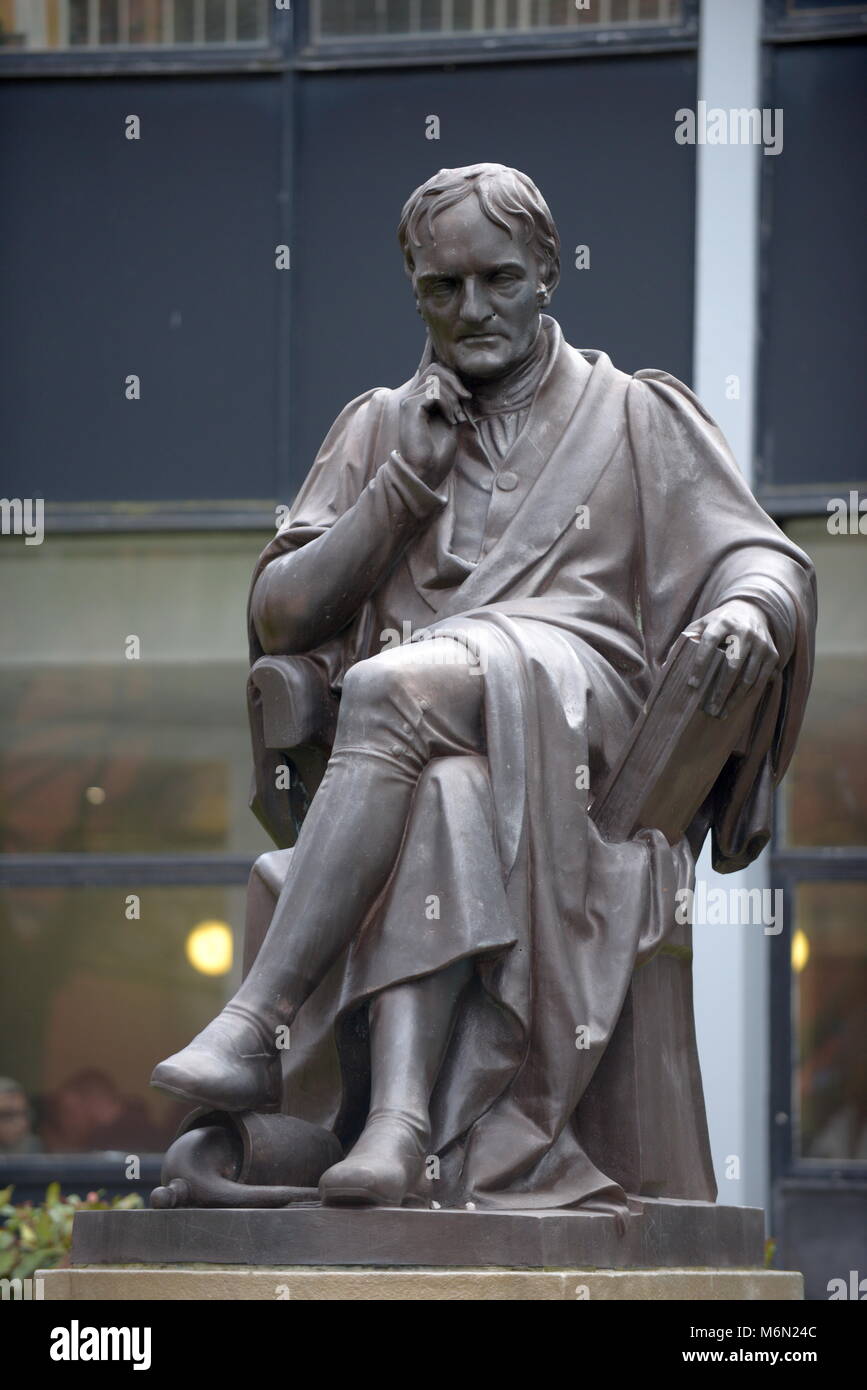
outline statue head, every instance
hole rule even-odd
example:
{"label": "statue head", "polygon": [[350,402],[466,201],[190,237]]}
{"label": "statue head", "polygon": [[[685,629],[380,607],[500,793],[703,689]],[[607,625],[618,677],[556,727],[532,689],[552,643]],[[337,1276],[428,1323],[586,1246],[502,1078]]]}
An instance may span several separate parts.
{"label": "statue head", "polygon": [[500,164],[485,163],[440,171],[413,192],[403,209],[398,234],[419,311],[428,328],[437,358],[467,380],[489,380],[505,374],[529,353],[539,329],[539,313],[548,304],[559,279],[559,238],[549,210],[536,185],[523,173]]}

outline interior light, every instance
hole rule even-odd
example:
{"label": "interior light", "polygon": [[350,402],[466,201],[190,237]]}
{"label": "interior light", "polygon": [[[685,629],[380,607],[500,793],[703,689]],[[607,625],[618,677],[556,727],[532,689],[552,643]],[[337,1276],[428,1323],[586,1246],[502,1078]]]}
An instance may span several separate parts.
{"label": "interior light", "polygon": [[793,935],[791,951],[792,969],[799,974],[805,967],[809,960],[810,954],[810,944],[806,933],[801,929],[797,929]]}
{"label": "interior light", "polygon": [[233,957],[233,937],[231,929],[226,923],[218,920],[206,920],[196,925],[190,932],[186,942],[186,956],[191,965],[202,974],[214,976],[225,974],[231,969]]}

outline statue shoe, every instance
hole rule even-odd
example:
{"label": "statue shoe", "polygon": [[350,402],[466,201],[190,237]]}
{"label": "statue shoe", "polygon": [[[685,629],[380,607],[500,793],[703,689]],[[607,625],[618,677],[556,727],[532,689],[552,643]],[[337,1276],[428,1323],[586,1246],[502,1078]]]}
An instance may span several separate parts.
{"label": "statue shoe", "polygon": [[430,1136],[427,1125],[407,1112],[385,1110],[371,1115],[359,1139],[346,1158],[326,1171],[318,1184],[322,1205],[356,1205],[399,1206],[421,1176]]}
{"label": "statue shoe", "polygon": [[235,1008],[230,1004],[185,1048],[157,1065],[151,1077],[151,1085],[170,1094],[210,1107],[232,1111],[276,1109],[280,1104],[282,1075],[278,1053],[268,1037],[267,1030],[250,1014]]}

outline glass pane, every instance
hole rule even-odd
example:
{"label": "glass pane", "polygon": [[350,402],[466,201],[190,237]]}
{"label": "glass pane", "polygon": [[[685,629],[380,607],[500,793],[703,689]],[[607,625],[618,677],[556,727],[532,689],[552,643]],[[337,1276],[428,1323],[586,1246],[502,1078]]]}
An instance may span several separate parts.
{"label": "glass pane", "polygon": [[784,842],[790,846],[842,846],[867,845],[867,613],[863,604],[852,599],[867,590],[867,547],[861,535],[829,534],[824,518],[797,521],[787,527],[788,535],[810,555],[816,565],[819,601],[816,664],[813,685],[796,754],[782,787]]}
{"label": "glass pane", "polygon": [[681,0],[594,0],[579,7],[574,0],[435,0],[338,0],[312,0],[312,34],[316,40],[370,40],[436,34],[440,36],[494,33],[570,30],[679,23],[682,18]]}
{"label": "glass pane", "polygon": [[0,552],[0,586],[7,598],[0,610],[0,852],[257,853],[270,845],[248,807],[251,761],[245,699],[247,669],[245,607],[251,572],[265,537],[224,533],[147,536],[47,536],[42,546],[4,546]]}
{"label": "glass pane", "polygon": [[[152,1091],[147,1083],[155,1062],[186,1044],[214,1015],[237,986],[244,907],[244,888],[138,887],[0,889],[0,946],[4,967],[0,980],[0,1073],[8,1083],[0,1091],[0,1152],[56,1152],[121,1151],[124,1155],[163,1151],[190,1106]],[[19,1084],[31,1107],[30,1126],[6,1112],[23,1104],[9,1089],[8,1078]]]}
{"label": "glass pane", "polygon": [[857,13],[867,9],[867,4],[853,3],[853,0],[787,0],[787,8],[790,14],[821,14],[831,12],[837,12],[842,14]]}
{"label": "glass pane", "polygon": [[796,894],[796,931],[792,942],[794,1039],[795,1043],[794,1109],[799,1118],[800,1140],[798,1151],[805,1159],[846,1162],[867,1160],[867,936],[863,927],[867,918],[867,882],[801,883]]}
{"label": "glass pane", "polygon": [[241,43],[264,44],[268,41],[269,0],[0,0],[0,48],[49,51],[83,47],[98,48],[172,47],[177,45],[212,46]]}

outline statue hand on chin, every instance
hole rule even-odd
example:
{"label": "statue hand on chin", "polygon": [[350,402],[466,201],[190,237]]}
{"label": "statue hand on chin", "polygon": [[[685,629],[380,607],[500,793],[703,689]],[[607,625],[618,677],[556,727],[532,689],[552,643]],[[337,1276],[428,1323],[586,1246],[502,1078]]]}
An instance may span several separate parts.
{"label": "statue hand on chin", "polygon": [[457,442],[456,425],[462,417],[461,402],[470,398],[470,393],[454,372],[435,362],[423,372],[401,405],[399,433],[399,447],[402,457],[424,483],[434,489],[441,485],[453,466]]}

